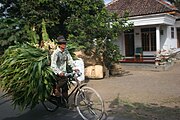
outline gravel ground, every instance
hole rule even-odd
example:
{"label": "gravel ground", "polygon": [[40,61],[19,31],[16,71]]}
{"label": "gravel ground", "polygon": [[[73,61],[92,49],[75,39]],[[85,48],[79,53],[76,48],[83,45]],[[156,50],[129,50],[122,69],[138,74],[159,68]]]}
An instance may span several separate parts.
{"label": "gravel ground", "polygon": [[[140,103],[151,104],[155,104],[172,107],[179,106],[180,108],[180,62],[176,62],[173,67],[166,71],[157,72],[153,71],[131,71],[125,70],[121,76],[116,76],[103,79],[95,80],[90,80],[88,81],[88,85],[96,89],[101,95],[106,103],[113,101],[117,97],[124,101],[135,103],[135,102]],[[106,107],[109,107],[108,104],[106,104]]]}
{"label": "gravel ground", "polygon": [[179,73],[180,67],[180,63],[178,60],[169,70],[165,71],[158,72],[152,71],[124,70],[123,74],[119,76],[115,76],[103,79],[95,80],[91,80],[87,81],[89,86],[93,87],[94,89],[98,91],[104,100],[107,116],[106,120],[180,120],[180,71]]}

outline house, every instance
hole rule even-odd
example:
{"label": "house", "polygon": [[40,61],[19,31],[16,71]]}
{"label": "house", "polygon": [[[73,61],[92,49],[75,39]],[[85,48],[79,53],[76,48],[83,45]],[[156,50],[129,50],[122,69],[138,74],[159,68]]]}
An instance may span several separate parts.
{"label": "house", "polygon": [[136,48],[141,47],[143,50],[143,56],[145,57],[151,56],[151,57],[155,56],[158,51],[164,49],[164,50],[168,50],[174,48],[180,48],[180,11],[173,5],[165,0],[113,0],[113,1],[106,5],[106,7],[109,11],[117,13],[121,18],[126,10],[129,14],[129,21],[134,23],[134,26],[132,30],[125,32],[123,32],[121,36],[120,36],[117,44],[119,45],[121,54],[127,57],[133,57],[135,52]]}

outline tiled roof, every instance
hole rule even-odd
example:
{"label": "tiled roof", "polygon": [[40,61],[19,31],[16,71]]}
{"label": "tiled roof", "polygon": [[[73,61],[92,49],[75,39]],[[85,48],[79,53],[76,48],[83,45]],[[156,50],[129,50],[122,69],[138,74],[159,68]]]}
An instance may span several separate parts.
{"label": "tiled roof", "polygon": [[125,11],[129,12],[129,16],[135,16],[146,15],[151,14],[164,13],[175,11],[177,11],[177,8],[174,6],[166,2],[163,1],[165,0],[113,0],[113,1],[109,3],[106,7],[109,11],[114,12],[116,12],[119,16],[123,16]]}

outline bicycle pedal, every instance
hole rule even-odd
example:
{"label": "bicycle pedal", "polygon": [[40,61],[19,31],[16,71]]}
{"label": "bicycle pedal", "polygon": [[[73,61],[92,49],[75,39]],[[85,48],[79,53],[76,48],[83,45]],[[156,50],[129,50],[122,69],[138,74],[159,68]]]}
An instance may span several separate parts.
{"label": "bicycle pedal", "polygon": [[70,110],[74,110],[75,107],[77,107],[73,104],[71,105],[69,105],[68,109]]}

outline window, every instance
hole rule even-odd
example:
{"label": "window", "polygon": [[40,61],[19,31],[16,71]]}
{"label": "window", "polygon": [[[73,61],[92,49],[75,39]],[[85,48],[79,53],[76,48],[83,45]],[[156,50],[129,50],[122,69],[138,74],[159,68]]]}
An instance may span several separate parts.
{"label": "window", "polygon": [[141,31],[142,43],[143,51],[156,51],[156,28],[142,28]]}
{"label": "window", "polygon": [[171,27],[171,38],[174,38],[174,27]]}

